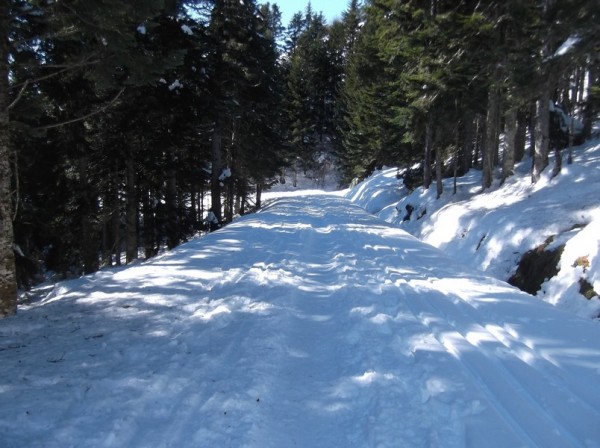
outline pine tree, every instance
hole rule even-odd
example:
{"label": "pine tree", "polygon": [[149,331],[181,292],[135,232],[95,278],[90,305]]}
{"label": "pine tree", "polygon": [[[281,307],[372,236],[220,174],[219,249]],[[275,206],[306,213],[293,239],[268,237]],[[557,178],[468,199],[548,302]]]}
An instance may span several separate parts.
{"label": "pine tree", "polygon": [[327,54],[324,43],[327,35],[326,27],[322,16],[314,16],[309,9],[304,18],[305,28],[298,38],[294,51],[288,56],[290,58],[286,98],[291,138],[291,143],[295,149],[294,157],[299,157],[305,162],[311,162],[318,141],[322,138],[326,128],[325,119],[325,92],[327,88],[324,81],[328,67]]}
{"label": "pine tree", "polygon": [[389,152],[401,146],[400,129],[393,124],[394,112],[399,105],[398,100],[403,101],[395,94],[394,89],[397,79],[395,70],[390,68],[385,59],[381,57],[381,27],[385,19],[381,11],[375,7],[367,8],[365,21],[348,55],[344,84],[342,88],[342,98],[344,110],[344,122],[341,129],[344,129],[342,162],[347,180],[367,174],[374,168],[390,161]]}
{"label": "pine tree", "polygon": [[[277,74],[275,35],[276,30],[270,28],[276,11],[260,14],[254,2],[241,2],[230,0],[216,1],[211,18],[209,31],[212,42],[212,52],[209,58],[209,83],[212,135],[211,199],[214,212],[220,220],[222,209],[222,192],[226,191],[226,220],[232,220],[237,201],[236,197],[245,196],[250,176],[247,172],[246,162],[255,167],[260,164],[259,160],[266,162],[270,154],[257,146],[260,138],[248,140],[245,134],[259,131],[263,138],[266,134],[266,117],[270,115],[267,109],[273,105],[272,99],[277,95],[277,88],[272,89],[274,78]],[[262,182],[263,175],[256,173],[257,181]]]}
{"label": "pine tree", "polygon": [[306,22],[305,17],[301,12],[296,12],[293,16],[286,28],[285,33],[285,38],[284,53],[287,55],[293,54],[296,49],[300,37],[305,30],[306,26]]}
{"label": "pine tree", "polygon": [[[145,54],[133,52],[137,26],[152,19],[163,5],[161,0],[126,2],[115,0],[100,1],[83,1],[72,4],[61,2],[52,2],[29,4],[14,1],[4,2],[0,10],[0,148],[0,220],[0,314],[4,315],[16,312],[16,278],[12,250],[13,240],[11,183],[9,130],[10,120],[9,111],[30,94],[30,86],[43,86],[44,81],[76,73],[93,83],[95,91],[101,93],[98,97],[113,98],[106,106],[115,102],[123,91],[123,85],[133,85],[145,81],[155,62]],[[101,107],[88,113],[71,109],[69,117],[65,117],[64,123],[74,123],[105,109]],[[33,56],[24,64],[22,58],[16,55],[24,51]],[[51,128],[59,123],[48,123],[45,128]],[[15,76],[9,79],[8,75],[9,69]]]}

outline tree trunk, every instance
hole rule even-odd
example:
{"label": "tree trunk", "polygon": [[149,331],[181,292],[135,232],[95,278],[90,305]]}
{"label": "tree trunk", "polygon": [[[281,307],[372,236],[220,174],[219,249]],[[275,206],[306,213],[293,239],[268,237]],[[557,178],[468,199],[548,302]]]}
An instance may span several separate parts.
{"label": "tree trunk", "polygon": [[432,154],[432,145],[433,121],[432,117],[429,117],[427,122],[425,136],[424,154],[423,169],[423,188],[427,189],[430,187],[432,180],[431,164]]}
{"label": "tree trunk", "polygon": [[262,205],[262,192],[263,186],[261,182],[257,182],[256,187],[256,197],[255,206],[256,210],[260,209]]}
{"label": "tree trunk", "polygon": [[593,124],[597,111],[594,106],[594,102],[591,93],[591,89],[593,86],[597,86],[598,80],[597,78],[598,70],[597,62],[598,56],[592,55],[588,66],[587,97],[583,109],[583,136],[586,140],[591,138],[592,134]]}
{"label": "tree trunk", "polygon": [[137,250],[138,246],[137,235],[137,206],[136,183],[136,179],[135,162],[130,149],[126,162],[127,176],[127,182],[125,191],[126,197],[126,262],[129,263],[136,259],[137,259]]}
{"label": "tree trunk", "polygon": [[[80,245],[82,257],[84,274],[90,274],[99,270],[98,249],[98,238],[96,226],[96,198],[93,185],[89,182],[88,175],[89,156],[83,153],[79,158],[77,165],[80,185],[79,198],[80,208],[79,212],[81,221],[81,238]],[[80,152],[87,150],[80,143]]]}
{"label": "tree trunk", "polygon": [[[549,108],[550,102],[553,98],[553,92],[556,86],[560,72],[559,67],[553,66],[552,62],[545,62],[546,65],[541,67],[540,90],[537,103],[535,137],[535,147],[533,153],[532,183],[537,182],[540,178],[543,171],[549,164],[550,138],[550,112]],[[553,53],[553,41],[555,37],[551,32],[547,31],[542,48],[541,55],[543,61],[551,57]],[[546,15],[549,2],[542,4]]]}
{"label": "tree trunk", "polygon": [[218,220],[221,221],[222,216],[221,215],[222,208],[221,199],[221,181],[219,178],[222,171],[222,138],[219,120],[216,119],[212,135],[211,154],[212,169],[211,174],[211,207]]}
{"label": "tree trunk", "polygon": [[510,176],[514,174],[515,156],[515,140],[517,124],[517,112],[514,107],[510,107],[505,116],[505,144],[503,152],[501,184]]}
{"label": "tree trunk", "polygon": [[116,172],[114,171],[110,173],[106,191],[103,194],[101,214],[102,218],[102,266],[112,266],[112,258],[115,247],[115,240],[113,223],[117,208],[117,190],[115,186],[116,180]]}
{"label": "tree trunk", "polygon": [[435,145],[435,164],[436,186],[436,198],[438,199],[442,196],[443,192],[442,171],[442,164],[443,166],[442,157],[442,153],[441,146],[438,142]]}
{"label": "tree trunk", "polygon": [[570,165],[573,163],[573,155],[574,133],[574,117],[572,118],[570,122],[568,134],[568,153],[567,164]]}
{"label": "tree trunk", "polygon": [[[491,86],[488,95],[488,100],[485,138],[483,146],[482,157],[483,176],[482,181],[483,189],[491,188],[493,179],[493,171],[495,155],[497,149],[499,122],[499,112],[500,94],[499,89],[495,86]],[[493,79],[497,79],[496,75]]]}
{"label": "tree trunk", "polygon": [[246,213],[245,207],[246,201],[246,183],[239,178],[237,187],[236,198],[236,206],[235,213],[242,216]]}
{"label": "tree trunk", "polygon": [[556,145],[554,148],[555,155],[554,166],[552,172],[552,178],[556,177],[561,172],[562,168],[562,151],[559,145]]}
{"label": "tree trunk", "polygon": [[155,244],[156,238],[156,225],[154,204],[152,191],[150,187],[147,186],[142,189],[142,202],[143,230],[144,253],[146,260],[156,255],[157,251]]}
{"label": "tree trunk", "polygon": [[527,129],[527,118],[526,114],[521,111],[517,113],[517,123],[515,133],[515,161],[520,162],[523,158],[525,154],[525,150]]}
{"label": "tree trunk", "polygon": [[457,188],[458,168],[458,155],[457,151],[455,151],[453,157],[453,195],[457,195]]}
{"label": "tree trunk", "polygon": [[[191,220],[190,224],[192,232],[198,231],[198,223],[197,200],[197,191],[195,182],[191,182],[190,184],[190,212]],[[188,227],[185,232],[189,231],[189,225]]]}
{"label": "tree trunk", "polygon": [[458,129],[455,129],[454,134],[454,139],[455,143],[452,151],[453,151],[452,163],[453,167],[453,195],[457,195],[457,184],[458,170],[460,153],[459,149],[460,147],[460,143],[459,139],[460,137]]}
{"label": "tree trunk", "polygon": [[583,103],[585,96],[585,90],[588,65],[585,64],[580,67],[578,74],[577,87],[576,103],[580,108]]}
{"label": "tree trunk", "polygon": [[173,158],[169,151],[167,155],[166,191],[165,192],[166,222],[167,245],[170,250],[179,244],[179,228],[177,208],[177,188],[176,173]]}
{"label": "tree trunk", "polygon": [[470,112],[464,115],[464,132],[463,149],[461,161],[461,171],[464,175],[472,166],[475,143],[476,126],[474,114]]}
{"label": "tree trunk", "polygon": [[13,246],[14,238],[13,234],[11,184],[9,129],[9,116],[8,107],[9,103],[8,90],[9,83],[8,72],[8,42],[7,38],[9,23],[9,2],[3,2],[0,8],[0,318],[17,313],[17,286]]}
{"label": "tree trunk", "polygon": [[234,214],[235,198],[235,180],[232,176],[226,179],[227,183],[225,193],[226,191],[225,212],[225,221],[230,223],[233,219]]}
{"label": "tree trunk", "polygon": [[535,137],[535,146],[533,156],[533,163],[532,182],[534,183],[538,181],[543,171],[549,164],[549,110],[550,94],[549,89],[546,85],[537,103]]}
{"label": "tree trunk", "polygon": [[199,220],[199,224],[200,228],[203,228],[204,224],[205,204],[205,188],[204,181],[202,181],[200,185],[200,194],[198,200]]}
{"label": "tree trunk", "polygon": [[116,265],[121,265],[121,208],[120,185],[119,178],[120,176],[118,168],[116,168],[113,177],[113,182],[112,189],[114,190],[109,193],[114,196],[115,203],[114,208],[111,213],[112,241],[113,251]]}
{"label": "tree trunk", "polygon": [[474,165],[481,168],[480,162],[482,155],[481,157],[483,143],[485,139],[485,118],[482,114],[478,114],[476,120],[476,124],[475,143],[473,161]]}

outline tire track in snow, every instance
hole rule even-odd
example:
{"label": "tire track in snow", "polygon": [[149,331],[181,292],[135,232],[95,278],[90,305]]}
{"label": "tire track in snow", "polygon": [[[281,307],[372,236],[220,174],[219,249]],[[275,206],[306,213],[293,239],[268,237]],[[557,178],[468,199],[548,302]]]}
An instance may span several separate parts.
{"label": "tire track in snow", "polygon": [[[465,336],[457,325],[452,323],[453,319],[462,319],[457,308],[449,322],[447,314],[441,311],[433,302],[438,304],[451,299],[434,290],[417,286],[415,289],[421,289],[420,298],[425,299],[418,301],[407,295],[407,303],[413,313],[444,347],[449,353],[453,355],[472,377],[476,385],[481,389],[498,412],[509,425],[529,446],[542,448],[572,446],[584,446],[584,442],[580,441],[560,422],[547,412],[545,408],[496,356],[490,355],[488,351],[474,344]],[[462,318],[463,328],[473,328],[473,323]],[[510,356],[518,359],[517,355],[511,352]],[[493,335],[481,327],[493,339]],[[526,428],[521,422],[527,422]],[[514,398],[521,396],[521,400]]]}
{"label": "tire track in snow", "polygon": [[[374,419],[381,409],[381,394],[389,396],[394,394],[385,384],[380,386],[377,381],[397,381],[396,376],[388,373],[382,375],[368,369],[375,364],[364,343],[362,330],[351,321],[340,327],[340,320],[350,315],[350,311],[357,299],[350,296],[357,289],[343,285],[341,278],[348,275],[349,269],[359,269],[363,266],[348,268],[346,258],[340,255],[338,243],[330,234],[336,231],[334,226],[328,226],[325,231],[305,229],[298,238],[302,243],[303,262],[272,257],[264,267],[271,274],[264,274],[265,278],[286,274],[291,279],[303,279],[303,283],[289,294],[278,299],[280,314],[277,319],[282,337],[281,345],[288,349],[274,353],[273,365],[279,366],[264,379],[271,387],[264,404],[270,411],[262,416],[266,421],[252,433],[251,439],[257,442],[256,446],[309,446],[313,447],[346,446],[375,446],[374,441],[379,435],[373,432]],[[347,428],[342,440],[333,428]],[[347,333],[358,335],[355,339],[349,340]],[[356,408],[366,414],[357,417]],[[406,397],[398,396],[399,402]],[[278,420],[271,419],[274,414]]]}
{"label": "tire track in snow", "polygon": [[[323,275],[319,268],[325,259],[317,253],[304,263],[285,257],[284,246],[297,245],[299,251],[309,251],[315,237],[309,229],[303,229],[293,239],[288,235],[273,240],[275,247],[267,258],[267,262],[258,266],[257,274],[264,287],[263,294],[278,304],[273,331],[280,336],[278,344],[282,349],[272,353],[268,368],[264,369],[260,379],[264,389],[261,406],[265,411],[255,416],[256,423],[249,433],[249,438],[252,442],[251,446],[271,447],[286,446],[305,446],[307,440],[314,444],[324,433],[320,430],[324,420],[317,411],[318,404],[312,394],[313,390],[325,390],[337,373],[330,368],[339,365],[337,352],[328,351],[327,339],[332,333],[326,321],[331,317],[327,308],[328,285],[319,281],[319,276]],[[324,343],[314,345],[318,335],[322,335]],[[280,288],[281,283],[296,287],[288,289]],[[304,247],[300,246],[300,241],[305,241]]]}
{"label": "tire track in snow", "polygon": [[[138,427],[129,441],[138,446],[193,446],[228,446],[235,447],[250,446],[252,429],[260,420],[260,399],[264,392],[265,386],[262,380],[269,369],[268,363],[255,361],[269,360],[274,345],[271,318],[275,310],[257,297],[249,297],[248,292],[256,285],[256,274],[265,258],[262,253],[256,253],[255,267],[248,268],[249,259],[245,257],[236,262],[235,240],[230,238],[223,244],[221,253],[218,266],[226,266],[225,271],[215,266],[219,273],[198,293],[201,298],[187,305],[181,317],[184,322],[183,330],[172,343],[184,347],[187,354],[182,356],[166,352],[156,378],[137,402],[139,408],[152,410],[156,415],[154,424],[152,418],[144,418],[150,423]],[[124,446],[128,444],[124,439],[123,429],[120,424],[115,426],[113,440]],[[204,257],[212,252],[212,245],[207,244],[196,256]],[[214,233],[205,239],[208,244],[213,239],[219,244],[225,237]],[[203,367],[195,376],[186,376],[195,365]],[[159,424],[165,420],[170,421],[168,425]]]}
{"label": "tire track in snow", "polygon": [[[563,378],[564,371],[554,362],[550,360],[542,353],[536,352],[531,343],[522,342],[515,331],[508,331],[490,318],[488,324],[484,323],[483,317],[472,304],[450,291],[444,291],[447,296],[447,300],[436,300],[436,307],[460,334],[474,346],[481,349],[490,357],[495,359],[504,364],[509,362],[525,376],[532,373],[527,370],[535,371],[535,381],[528,382],[528,390],[534,389],[536,393],[536,402],[542,403],[544,396],[544,387],[561,390],[562,398],[559,408],[553,411],[561,413],[561,420],[574,415],[579,415],[570,422],[581,427],[590,419],[585,416],[594,416],[594,421],[600,422],[600,411],[589,402],[573,384],[567,383]],[[562,404],[567,401],[579,403],[580,409],[576,413],[572,408],[566,413]],[[542,384],[539,380],[538,374],[546,381]],[[511,373],[512,369],[505,365],[506,370]],[[438,284],[434,279],[433,284]]]}
{"label": "tire track in snow", "polygon": [[[571,335],[578,320],[560,327],[562,336],[546,343],[547,352],[536,353],[539,340],[551,334],[552,324],[541,325],[536,309],[507,294],[517,305],[502,307],[466,303],[470,289],[428,280],[432,273],[445,279],[470,278],[475,286],[490,286],[485,278],[467,274],[439,253],[336,198],[290,200],[270,209],[272,214],[245,217],[223,229],[166,256],[124,271],[115,284],[97,285],[107,299],[88,298],[97,311],[80,306],[69,315],[91,338],[78,351],[95,355],[93,360],[70,353],[64,363],[47,363],[45,354],[37,354],[48,369],[35,397],[45,396],[47,407],[39,427],[20,424],[35,417],[21,416],[15,428],[35,429],[25,436],[16,433],[9,441],[32,441],[28,445],[70,446],[80,441],[82,446],[183,446],[272,448],[289,447],[460,448],[486,446],[599,446],[591,428],[599,413],[589,408],[600,399],[598,393],[585,394],[573,384],[581,373],[588,388],[595,385],[597,352],[582,353],[582,365],[567,361],[581,350],[594,348]],[[506,324],[520,308],[531,321],[531,342],[518,339],[520,327]],[[60,389],[48,400],[53,381],[73,373],[72,387]],[[13,392],[18,409],[30,409],[33,401]],[[56,411],[57,397],[64,398],[66,412],[50,420],[48,414]],[[70,358],[98,364],[75,372]],[[74,335],[63,330],[56,347],[65,348]],[[589,324],[577,337],[599,338]],[[547,318],[563,318],[548,307]],[[30,392],[13,381],[6,389],[19,386],[18,392]],[[557,351],[564,347],[575,352],[563,355]],[[123,285],[126,289],[127,306],[123,307]],[[105,329],[101,322],[112,315]],[[74,398],[72,391],[86,391]],[[151,288],[137,288],[142,282]]]}

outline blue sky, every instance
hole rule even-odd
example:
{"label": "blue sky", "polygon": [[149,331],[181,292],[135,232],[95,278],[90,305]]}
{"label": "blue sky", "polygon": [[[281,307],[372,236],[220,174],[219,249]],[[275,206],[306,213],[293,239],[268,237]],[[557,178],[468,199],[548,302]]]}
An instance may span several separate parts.
{"label": "blue sky", "polygon": [[[311,4],[314,11],[322,13],[330,24],[335,18],[340,18],[343,11],[345,11],[350,0],[311,0]],[[282,13],[282,25],[287,26],[293,14],[299,11],[304,11],[310,0],[270,0],[270,3],[275,3],[279,6]]]}

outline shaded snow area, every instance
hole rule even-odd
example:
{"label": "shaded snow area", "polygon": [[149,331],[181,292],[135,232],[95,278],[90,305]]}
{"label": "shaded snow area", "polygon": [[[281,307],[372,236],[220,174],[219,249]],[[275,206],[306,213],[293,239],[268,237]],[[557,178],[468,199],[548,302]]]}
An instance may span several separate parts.
{"label": "shaded snow area", "polygon": [[578,318],[467,267],[337,195],[278,198],[257,214],[247,215],[224,228],[142,264],[100,273],[58,285],[42,300],[22,307],[18,316],[0,321],[0,438],[3,447],[431,447],[600,447],[600,325],[595,321]]}
{"label": "shaded snow area", "polygon": [[[437,200],[435,184],[427,191],[419,188],[412,192],[408,191],[396,177],[397,169],[384,169],[346,193],[347,197],[370,212],[444,251],[450,257],[474,269],[481,270],[501,280],[508,280],[515,272],[520,259],[526,252],[547,244],[549,249],[565,244],[557,275],[543,283],[537,297],[580,316],[590,318],[600,315],[600,299],[587,300],[579,291],[581,278],[591,284],[596,294],[600,291],[600,141],[596,140],[574,149],[574,161],[572,165],[563,164],[562,173],[554,179],[550,178],[554,159],[550,159],[550,165],[536,184],[531,183],[531,159],[517,165],[515,175],[507,179],[502,187],[497,179],[491,189],[482,194],[480,170],[473,170],[457,180],[457,193],[453,194],[453,179],[444,179],[444,194]],[[411,218],[405,221],[407,204],[414,208]]]}

